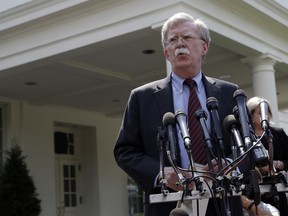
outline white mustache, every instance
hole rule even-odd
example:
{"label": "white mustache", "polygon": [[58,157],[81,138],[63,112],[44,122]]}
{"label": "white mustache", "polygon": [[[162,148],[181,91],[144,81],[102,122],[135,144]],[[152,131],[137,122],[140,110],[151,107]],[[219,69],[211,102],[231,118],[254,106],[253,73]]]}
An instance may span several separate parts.
{"label": "white mustache", "polygon": [[182,48],[177,48],[175,51],[175,56],[178,56],[180,54],[185,54],[189,55],[190,53],[190,52],[187,48],[181,47]]}

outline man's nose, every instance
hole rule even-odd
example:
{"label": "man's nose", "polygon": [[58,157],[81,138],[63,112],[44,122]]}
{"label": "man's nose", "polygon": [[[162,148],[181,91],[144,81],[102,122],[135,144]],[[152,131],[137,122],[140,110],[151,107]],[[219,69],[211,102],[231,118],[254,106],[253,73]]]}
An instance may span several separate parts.
{"label": "man's nose", "polygon": [[177,44],[185,44],[184,38],[180,37],[177,39]]}

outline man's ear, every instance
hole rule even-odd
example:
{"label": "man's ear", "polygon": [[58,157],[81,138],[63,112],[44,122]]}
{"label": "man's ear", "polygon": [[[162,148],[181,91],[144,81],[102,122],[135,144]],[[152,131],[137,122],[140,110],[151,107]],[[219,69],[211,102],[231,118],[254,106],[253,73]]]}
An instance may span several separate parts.
{"label": "man's ear", "polygon": [[206,55],[208,53],[209,45],[207,42],[204,42],[203,45],[203,54]]}
{"label": "man's ear", "polygon": [[167,49],[165,47],[164,50],[164,55],[167,60],[170,61],[170,57]]}

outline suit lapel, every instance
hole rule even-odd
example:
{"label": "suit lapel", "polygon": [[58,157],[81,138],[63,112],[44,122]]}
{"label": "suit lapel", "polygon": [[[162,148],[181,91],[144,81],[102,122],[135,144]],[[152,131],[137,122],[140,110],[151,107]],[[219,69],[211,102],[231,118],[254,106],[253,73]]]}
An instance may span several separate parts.
{"label": "suit lapel", "polygon": [[209,77],[207,77],[203,76],[203,81],[204,85],[207,98],[212,97],[214,97],[218,99],[221,96],[219,87],[215,85],[217,84],[216,83],[215,80]]}
{"label": "suit lapel", "polygon": [[167,76],[166,78],[162,80],[162,82],[158,84],[154,93],[155,98],[157,102],[160,114],[160,116],[163,116],[166,112],[170,112],[174,113],[173,96],[172,91],[171,80],[170,76]]}
{"label": "suit lapel", "polygon": [[210,97],[214,97],[218,100],[219,104],[221,101],[225,101],[223,97],[225,97],[225,94],[221,93],[221,91],[220,86],[216,84],[216,82],[213,78],[209,77],[207,77],[203,76],[203,82],[205,87],[205,91],[206,93],[207,99]]}

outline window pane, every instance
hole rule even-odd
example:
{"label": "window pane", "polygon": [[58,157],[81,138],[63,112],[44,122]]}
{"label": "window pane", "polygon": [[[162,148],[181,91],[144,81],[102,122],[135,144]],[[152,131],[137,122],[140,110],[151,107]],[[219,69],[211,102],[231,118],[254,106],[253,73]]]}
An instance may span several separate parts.
{"label": "window pane", "polygon": [[76,169],[75,165],[71,165],[70,168],[70,176],[71,178],[75,178],[76,176]]}
{"label": "window pane", "polygon": [[65,207],[69,207],[70,205],[70,198],[69,194],[65,194],[64,197],[64,199]]}
{"label": "window pane", "polygon": [[69,184],[70,186],[69,182],[70,184],[69,180],[64,180],[64,192],[70,192],[70,187]]}
{"label": "window pane", "polygon": [[76,180],[71,180],[71,192],[76,192]]}
{"label": "window pane", "polygon": [[71,133],[69,133],[68,136],[68,142],[70,143],[74,143],[74,135]]}
{"label": "window pane", "polygon": [[63,177],[65,178],[69,177],[69,166],[68,165],[64,165],[63,168]]}
{"label": "window pane", "polygon": [[77,201],[76,194],[71,194],[71,206],[76,207],[77,205]]}

